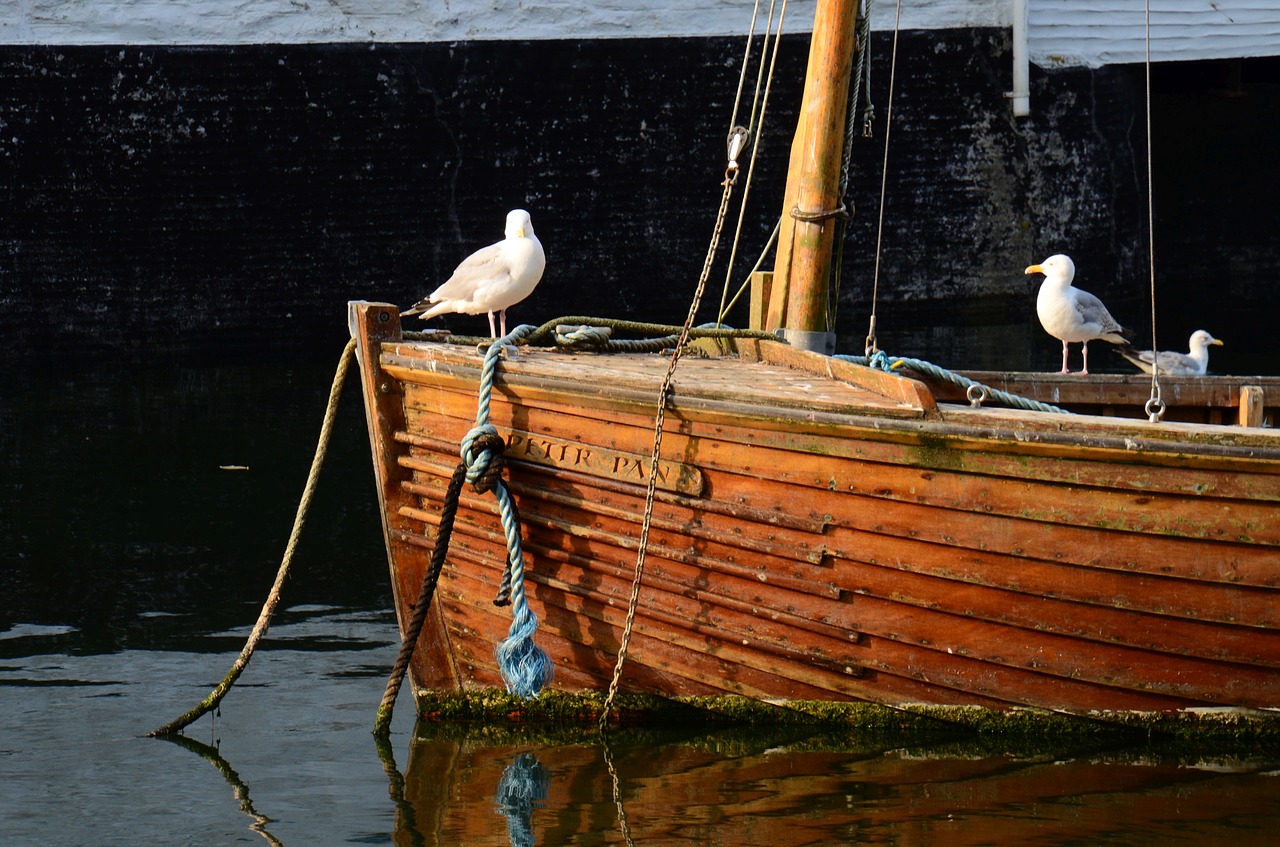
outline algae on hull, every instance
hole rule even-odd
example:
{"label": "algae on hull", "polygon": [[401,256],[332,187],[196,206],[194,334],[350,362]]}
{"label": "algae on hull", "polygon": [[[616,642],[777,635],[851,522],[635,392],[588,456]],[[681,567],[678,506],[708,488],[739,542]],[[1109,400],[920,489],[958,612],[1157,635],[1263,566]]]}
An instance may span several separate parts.
{"label": "algae on hull", "polygon": [[[851,731],[862,735],[913,741],[974,737],[1033,740],[1165,740],[1214,749],[1280,750],[1280,712],[1233,709],[1206,709],[1175,712],[1132,712],[1077,715],[1026,708],[999,711],[977,707],[918,705],[900,708],[855,701],[800,701],[770,702],[735,696],[666,698],[650,695],[618,694],[606,724],[611,728],[680,726],[710,728],[732,726],[793,727]],[[527,700],[497,689],[466,693],[418,692],[417,704],[420,717],[426,721],[595,728],[600,722],[606,699],[602,692],[570,693],[552,690]]]}

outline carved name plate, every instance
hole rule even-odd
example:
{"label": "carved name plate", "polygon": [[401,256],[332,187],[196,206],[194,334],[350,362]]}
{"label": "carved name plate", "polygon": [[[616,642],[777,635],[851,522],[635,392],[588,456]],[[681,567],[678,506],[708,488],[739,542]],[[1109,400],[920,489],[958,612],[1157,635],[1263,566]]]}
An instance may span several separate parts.
{"label": "carved name plate", "polygon": [[[650,457],[512,430],[509,435],[505,452],[506,458],[556,468],[560,468],[643,485],[647,483],[647,470],[651,462]],[[657,468],[657,488],[694,496],[700,495],[703,488],[703,476],[696,466],[678,462],[660,461]]]}

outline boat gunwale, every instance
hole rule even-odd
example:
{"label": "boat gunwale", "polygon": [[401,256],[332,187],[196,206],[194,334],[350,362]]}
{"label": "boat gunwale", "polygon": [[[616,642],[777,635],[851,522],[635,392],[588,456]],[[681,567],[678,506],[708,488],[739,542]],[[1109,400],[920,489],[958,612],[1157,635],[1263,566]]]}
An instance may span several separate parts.
{"label": "boat gunwale", "polygon": [[[1275,463],[1274,472],[1280,473],[1280,430],[1179,422],[1151,422],[1116,417],[940,403],[935,414],[879,407],[851,412],[816,411],[793,405],[770,406],[768,415],[749,403],[702,396],[687,390],[671,395],[667,414],[677,418],[686,413],[750,420],[753,425],[782,430],[803,423],[860,430],[859,435],[880,440],[916,443],[919,437],[969,438],[983,443],[970,445],[959,442],[949,446],[961,449],[1017,453],[1032,445],[1061,449],[1083,459],[1089,450],[1124,453],[1132,463],[1181,466],[1221,459],[1223,470],[1271,472],[1266,468],[1247,467]],[[535,401],[537,392],[571,391],[580,405],[607,408],[630,406],[653,413],[657,391],[609,383],[607,402],[581,390],[585,380],[567,375],[557,377],[521,373],[519,360],[505,363],[496,371],[494,387],[525,402]],[[414,373],[429,373],[436,379],[446,376],[473,383],[478,381],[482,361],[472,348],[455,348],[442,358],[439,342],[385,342],[380,367],[397,379],[415,381]],[[605,356],[633,356],[641,354],[611,353]],[[814,377],[841,379],[814,373]]]}

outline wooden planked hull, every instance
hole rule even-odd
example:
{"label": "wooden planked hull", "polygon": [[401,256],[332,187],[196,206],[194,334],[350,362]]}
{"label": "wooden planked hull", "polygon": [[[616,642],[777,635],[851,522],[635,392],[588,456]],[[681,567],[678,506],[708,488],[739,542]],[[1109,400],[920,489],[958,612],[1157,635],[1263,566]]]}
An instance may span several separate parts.
{"label": "wooden planked hull", "polygon": [[[666,695],[738,694],[761,699],[861,700],[878,703],[1037,707],[1070,712],[1172,710],[1201,706],[1280,708],[1280,435],[1258,428],[1170,424],[940,404],[924,383],[764,343],[741,342],[731,357],[688,358],[680,366],[668,412],[645,571],[621,689]],[[489,418],[507,441],[507,479],[521,512],[527,594],[540,622],[537,640],[555,662],[555,687],[596,692],[608,688],[624,627],[640,535],[657,393],[667,360],[655,355],[582,355],[526,348],[500,366]],[[471,348],[402,340],[394,307],[352,304],[398,612],[406,622],[433,548],[446,483],[458,461],[458,444],[475,423],[480,356]],[[411,672],[418,688],[464,691],[502,686],[493,652],[510,624],[510,610],[493,606],[507,548],[493,498],[464,491],[447,562]]]}

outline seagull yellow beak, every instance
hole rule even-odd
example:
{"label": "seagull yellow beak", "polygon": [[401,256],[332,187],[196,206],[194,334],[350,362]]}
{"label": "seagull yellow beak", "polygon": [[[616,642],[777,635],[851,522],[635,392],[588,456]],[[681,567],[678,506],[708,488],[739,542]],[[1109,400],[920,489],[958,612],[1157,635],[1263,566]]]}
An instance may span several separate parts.
{"label": "seagull yellow beak", "polygon": [[1036,264],[1027,267],[1024,272],[1025,274],[1040,273],[1045,273],[1041,265]]}
{"label": "seagull yellow beak", "polygon": [[518,233],[518,237],[522,238],[526,237],[525,231],[524,231],[523,227],[519,227],[517,231]]}
{"label": "seagull yellow beak", "polygon": [[1215,339],[1209,343],[1212,345],[1219,346],[1224,346],[1224,342],[1220,339]]}

